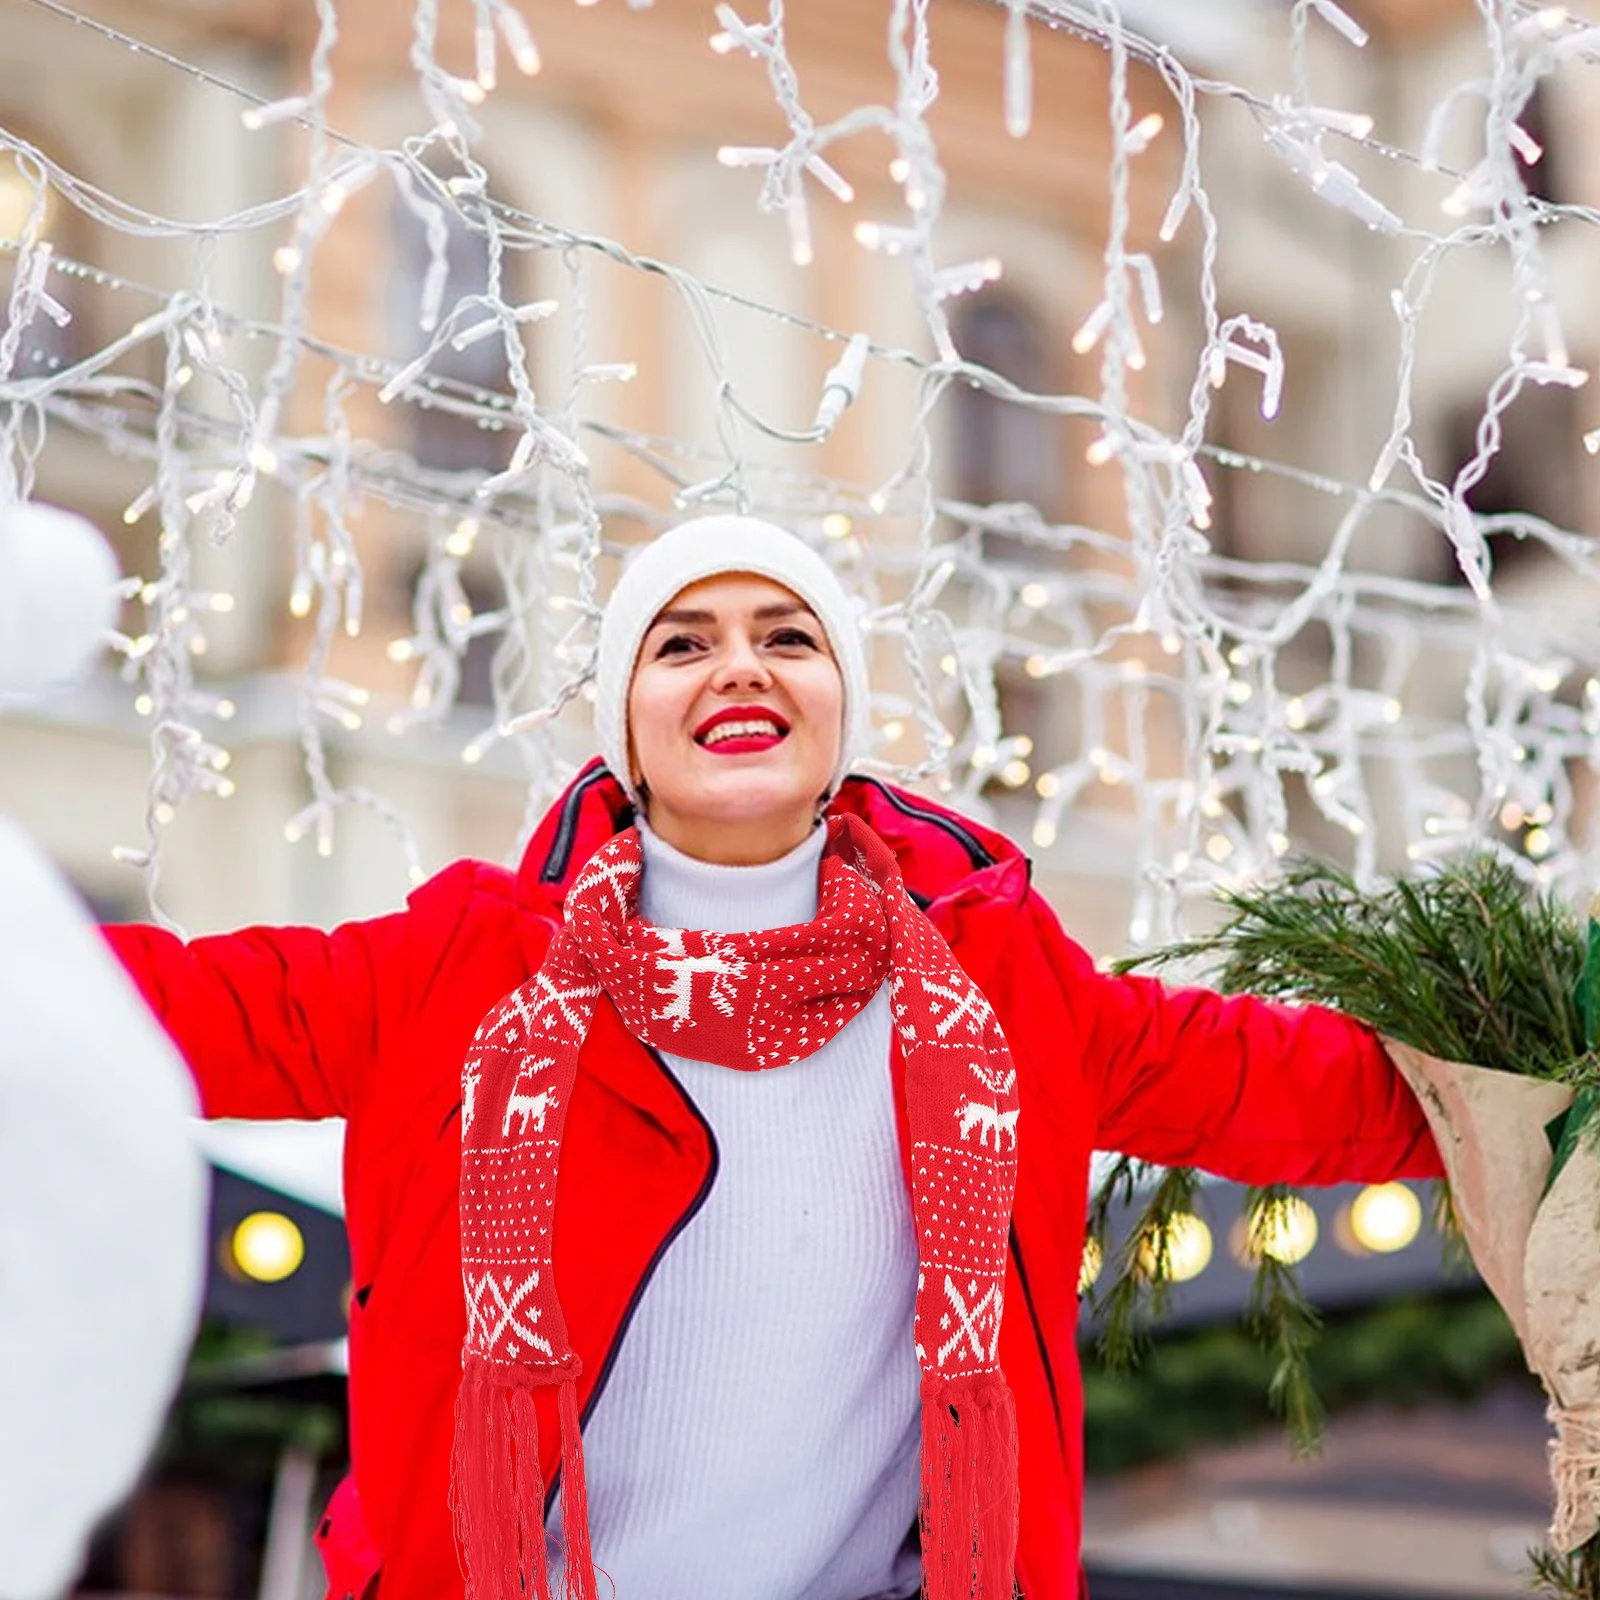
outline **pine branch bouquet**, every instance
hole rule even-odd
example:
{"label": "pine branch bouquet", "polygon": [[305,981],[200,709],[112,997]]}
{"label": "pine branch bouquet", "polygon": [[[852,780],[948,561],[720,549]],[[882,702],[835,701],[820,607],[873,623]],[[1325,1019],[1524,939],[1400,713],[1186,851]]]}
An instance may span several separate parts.
{"label": "pine branch bouquet", "polygon": [[[1482,853],[1367,894],[1331,864],[1302,861],[1274,882],[1224,895],[1229,915],[1217,931],[1127,965],[1203,964],[1219,989],[1334,1007],[1377,1029],[1425,1111],[1447,1169],[1452,1215],[1485,1282],[1501,1304],[1550,1400],[1556,1514],[1539,1575],[1555,1593],[1600,1600],[1600,1056],[1600,898],[1584,927],[1560,902],[1529,892],[1506,862]],[[1278,1353],[1277,1395],[1302,1443],[1316,1430],[1317,1412],[1304,1361],[1316,1323],[1288,1269],[1262,1250],[1254,1318]],[[1112,1352],[1124,1341],[1138,1277],[1159,1279],[1163,1219],[1193,1176],[1168,1173],[1136,1228],[1108,1309]],[[1283,1195],[1266,1192],[1255,1212],[1264,1239]]]}

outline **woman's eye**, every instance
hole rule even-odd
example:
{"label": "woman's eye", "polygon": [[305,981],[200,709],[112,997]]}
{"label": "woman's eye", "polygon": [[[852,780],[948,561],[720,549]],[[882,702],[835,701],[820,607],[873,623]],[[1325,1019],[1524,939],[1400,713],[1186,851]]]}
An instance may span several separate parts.
{"label": "woman's eye", "polygon": [[655,654],[657,659],[672,654],[680,654],[695,648],[696,642],[690,635],[672,635],[658,644]]}
{"label": "woman's eye", "polygon": [[817,643],[813,636],[801,628],[785,628],[777,631],[770,640],[774,644],[787,647],[817,648]]}

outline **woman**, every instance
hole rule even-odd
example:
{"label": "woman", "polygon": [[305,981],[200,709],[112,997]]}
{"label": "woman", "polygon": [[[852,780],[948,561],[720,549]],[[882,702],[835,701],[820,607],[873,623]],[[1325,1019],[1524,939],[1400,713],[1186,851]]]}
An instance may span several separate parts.
{"label": "woman", "polygon": [[602,621],[596,709],[601,752],[540,825],[517,874],[462,861],[420,888],[400,913],[334,930],[255,929],[186,945],[148,928],[109,934],[190,1062],[211,1115],[347,1116],[346,1197],[356,1287],[351,1316],[352,1471],[322,1527],[333,1593],[430,1600],[460,1592],[452,1492],[476,1592],[495,1599],[540,1585],[537,1509],[571,1580],[587,1578],[584,1530],[621,1600],[854,1600],[916,1593],[926,1550],[928,1592],[996,1595],[1001,1570],[1032,1600],[1077,1592],[1081,1460],[1076,1288],[1091,1150],[1105,1147],[1261,1184],[1435,1175],[1438,1159],[1419,1110],[1371,1034],[1341,1017],[1100,974],[1030,886],[1027,860],[1002,836],[885,784],[845,775],[864,742],[866,675],[848,601],[827,568],[790,534],[744,517],[682,524],[647,547],[623,573]]}

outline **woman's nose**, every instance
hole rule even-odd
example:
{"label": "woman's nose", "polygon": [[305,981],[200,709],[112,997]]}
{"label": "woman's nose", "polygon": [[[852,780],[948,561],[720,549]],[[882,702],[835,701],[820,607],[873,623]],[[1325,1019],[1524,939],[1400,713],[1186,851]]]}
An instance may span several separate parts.
{"label": "woman's nose", "polygon": [[722,657],[718,664],[717,682],[729,686],[745,683],[767,684],[771,682],[770,672],[750,639],[739,635],[732,635],[726,641]]}

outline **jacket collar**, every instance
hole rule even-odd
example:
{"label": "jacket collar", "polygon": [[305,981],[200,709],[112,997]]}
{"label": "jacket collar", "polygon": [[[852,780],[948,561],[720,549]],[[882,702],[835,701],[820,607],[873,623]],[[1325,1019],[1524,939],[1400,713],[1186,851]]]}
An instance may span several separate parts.
{"label": "jacket collar", "polygon": [[[1019,903],[1028,890],[1029,862],[1011,839],[923,797],[871,778],[848,777],[828,808],[828,815],[850,812],[864,819],[895,853],[909,893],[916,902],[936,915],[950,903],[975,899]],[[633,822],[633,809],[620,786],[598,758],[583,768],[539,824],[524,854],[517,877],[519,904],[528,911],[560,920],[562,899],[594,851]]]}

